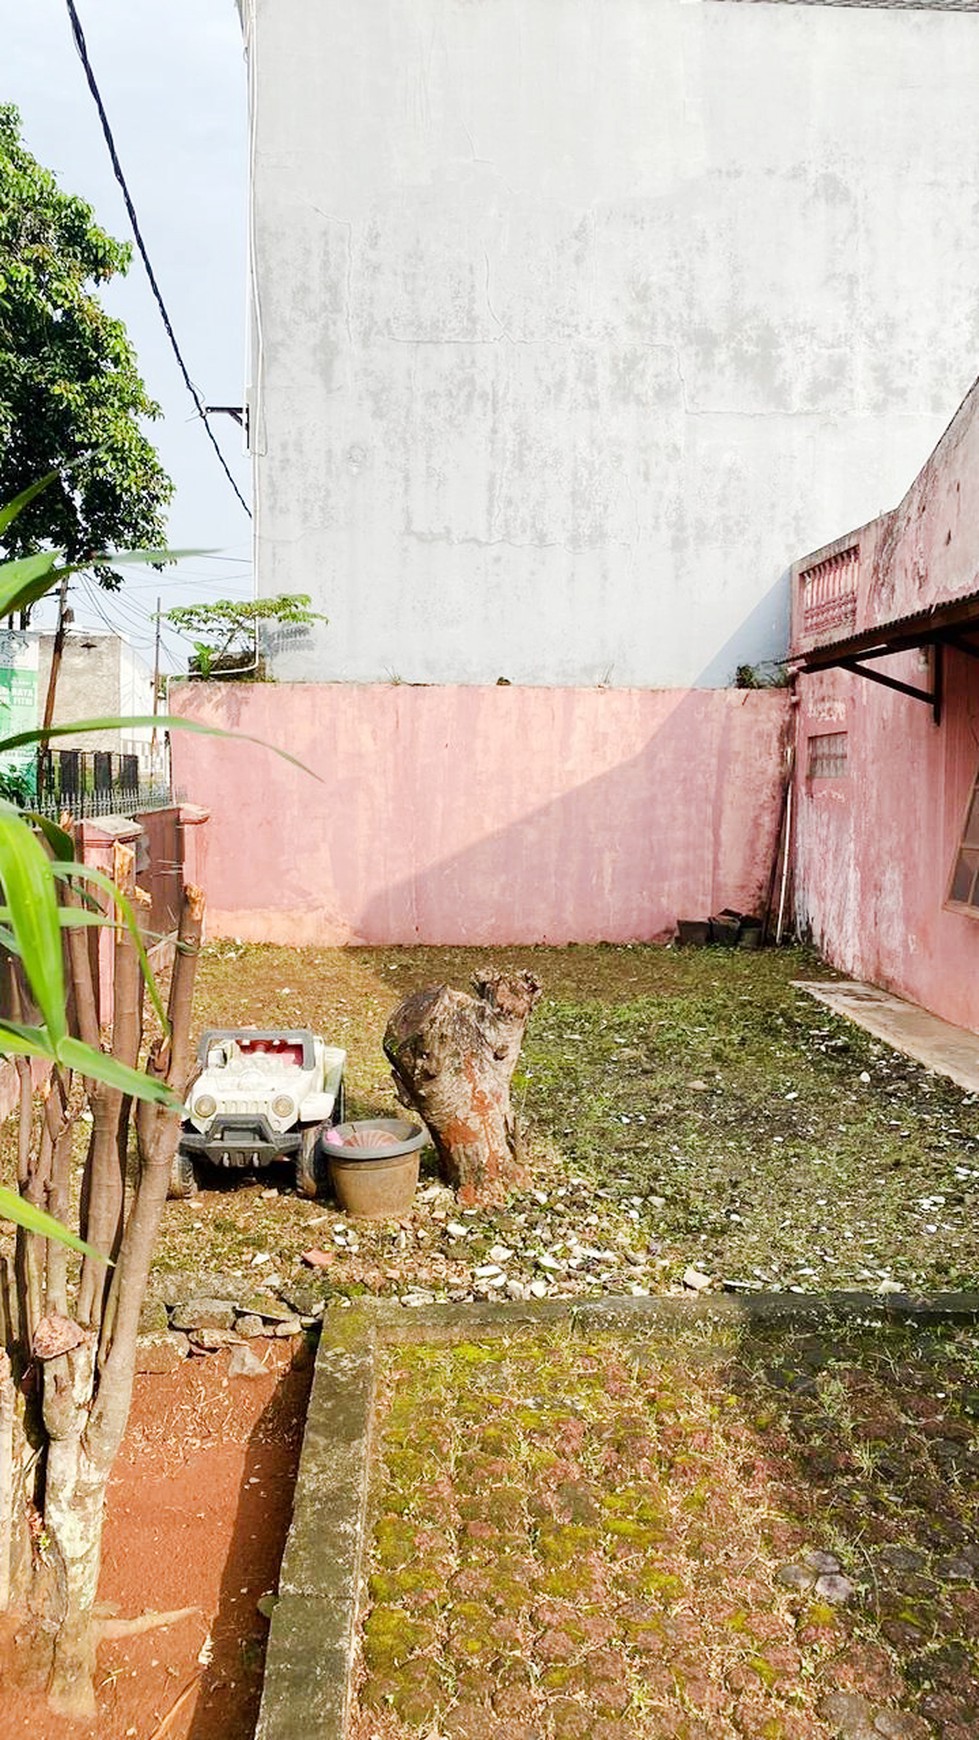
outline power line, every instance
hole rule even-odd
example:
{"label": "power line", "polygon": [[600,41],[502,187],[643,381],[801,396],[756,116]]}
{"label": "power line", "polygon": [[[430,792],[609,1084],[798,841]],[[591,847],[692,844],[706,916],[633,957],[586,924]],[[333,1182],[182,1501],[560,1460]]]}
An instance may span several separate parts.
{"label": "power line", "polygon": [[73,0],[65,0],[74,41],[99,118],[115,176],[123,196],[135,240],[173,352],[183,379],[230,486],[247,515],[251,518],[251,511],[230,470],[209,422],[204,402],[190,375],[176,338],[167,308],[154,272],[142,234],[138,218],[119,158],[108,118],[88,55],[87,46],[79,17]]}
{"label": "power line", "polygon": [[[105,605],[102,592],[84,574],[81,578],[81,584],[88,601],[89,606],[98,616],[106,627],[117,634],[123,629],[127,630],[131,627],[131,623],[122,623],[110,616]],[[146,624],[139,624],[140,629]]]}
{"label": "power line", "polygon": [[[111,599],[119,611],[118,596],[96,586],[85,576],[81,576],[81,583],[88,600],[88,605],[109,631],[137,650],[147,652],[154,644],[155,636],[147,639],[137,639],[126,621],[113,620],[105,607]],[[172,627],[164,618],[160,625],[164,639],[184,640],[190,645],[194,644],[191,637]],[[168,656],[175,661],[186,655],[180,647],[176,652],[168,644],[167,649]],[[146,627],[154,619],[155,613],[146,612]],[[79,628],[77,632],[84,633],[84,628]]]}
{"label": "power line", "polygon": [[[86,591],[96,607],[101,609],[103,616],[110,608],[110,598],[115,612],[131,627],[135,626],[141,633],[152,620],[152,614],[136,600],[125,601],[120,593],[96,587],[86,576],[83,581]],[[103,602],[99,604],[99,593]]]}

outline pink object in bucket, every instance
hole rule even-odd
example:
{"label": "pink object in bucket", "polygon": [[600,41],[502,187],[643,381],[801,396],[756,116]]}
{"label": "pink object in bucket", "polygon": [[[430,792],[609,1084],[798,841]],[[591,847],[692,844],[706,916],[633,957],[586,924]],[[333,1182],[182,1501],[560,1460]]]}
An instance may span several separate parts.
{"label": "pink object in bucket", "polygon": [[374,1128],[355,1129],[345,1136],[340,1127],[334,1127],[326,1132],[325,1140],[334,1146],[371,1152],[383,1152],[399,1145],[399,1138],[389,1132]]}

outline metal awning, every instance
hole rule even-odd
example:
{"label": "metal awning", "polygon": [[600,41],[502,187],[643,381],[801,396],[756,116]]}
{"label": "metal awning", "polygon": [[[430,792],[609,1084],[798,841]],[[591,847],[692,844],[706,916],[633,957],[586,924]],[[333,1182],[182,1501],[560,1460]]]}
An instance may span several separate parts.
{"label": "metal awning", "polygon": [[[808,673],[837,668],[846,670],[931,705],[937,725],[941,718],[943,675],[942,648],[949,646],[979,660],[979,592],[874,628],[861,631],[834,642],[816,646],[792,659],[796,671]],[[932,687],[928,689],[902,681],[872,667],[874,662],[898,653],[928,647],[934,648]]]}

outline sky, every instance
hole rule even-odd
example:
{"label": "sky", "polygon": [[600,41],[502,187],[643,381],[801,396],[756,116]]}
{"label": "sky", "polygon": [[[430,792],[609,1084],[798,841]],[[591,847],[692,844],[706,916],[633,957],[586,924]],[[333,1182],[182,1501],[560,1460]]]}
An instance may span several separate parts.
{"label": "sky", "polygon": [[[236,0],[75,0],[92,64],[157,278],[191,376],[207,405],[241,405],[245,378],[247,185],[246,77]],[[251,524],[218,464],[179,372],[138,256],[126,276],[103,289],[104,303],[127,326],[147,388],[164,415],[147,430],[177,488],[170,510],[170,547],[209,551],[162,572],[132,568],[121,593],[107,593],[82,581],[71,598],[77,624],[115,627],[152,663],[156,595],[167,605],[251,594]],[[25,144],[67,191],[86,198],[102,226],[119,239],[132,240],[129,222],[72,38],[65,0],[0,0],[0,38],[4,46],[0,98],[19,107]],[[240,429],[231,418],[211,420],[238,487],[249,500],[249,470]],[[163,668],[184,669],[189,645],[165,629]]]}

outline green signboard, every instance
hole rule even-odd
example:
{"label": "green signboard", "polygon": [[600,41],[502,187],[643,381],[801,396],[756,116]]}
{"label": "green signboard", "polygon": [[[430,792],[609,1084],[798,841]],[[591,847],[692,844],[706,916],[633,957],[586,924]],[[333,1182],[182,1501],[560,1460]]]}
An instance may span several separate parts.
{"label": "green signboard", "polygon": [[[0,633],[0,739],[35,729],[39,726],[38,672],[39,637],[34,633],[3,629]],[[0,753],[0,782],[13,778],[26,796],[36,794],[36,746],[27,746]]]}

